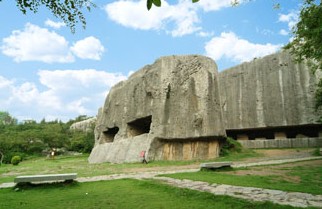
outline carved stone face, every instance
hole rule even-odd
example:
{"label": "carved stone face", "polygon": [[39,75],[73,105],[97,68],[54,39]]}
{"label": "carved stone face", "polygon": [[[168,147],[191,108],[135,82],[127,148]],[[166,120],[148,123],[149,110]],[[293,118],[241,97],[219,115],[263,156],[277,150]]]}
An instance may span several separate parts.
{"label": "carved stone face", "polygon": [[[151,144],[144,144],[148,148],[139,150],[149,150],[149,157],[154,156],[154,158],[162,158],[163,152],[161,148],[151,148],[152,144],[158,144],[162,147],[165,143],[160,141],[166,140],[186,142],[191,144],[191,140],[197,140],[198,138],[213,137],[213,141],[217,137],[225,136],[225,131],[221,122],[222,118],[217,80],[214,78],[218,75],[216,64],[210,58],[199,56],[172,56],[160,58],[152,65],[147,66],[135,73],[126,81],[122,82],[111,89],[104,106],[98,118],[97,127],[103,127],[96,130],[97,136],[96,145],[109,143],[113,144],[107,146],[114,146],[126,140],[130,141],[133,145],[132,149],[136,149],[135,141],[144,138]],[[189,150],[186,146],[185,150]]]}

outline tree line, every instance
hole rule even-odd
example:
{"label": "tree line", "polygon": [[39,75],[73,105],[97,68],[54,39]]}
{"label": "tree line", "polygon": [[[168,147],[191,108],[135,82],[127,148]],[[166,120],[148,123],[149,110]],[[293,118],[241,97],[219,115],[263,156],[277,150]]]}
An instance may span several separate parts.
{"label": "tree line", "polygon": [[29,156],[33,156],[48,155],[51,151],[55,149],[57,153],[61,152],[70,151],[85,153],[89,153],[92,149],[94,144],[94,132],[85,132],[73,130],[70,130],[71,124],[86,119],[88,116],[80,116],[65,123],[57,120],[48,122],[43,119],[42,121],[38,122],[31,120],[20,123],[8,113],[0,111],[0,159],[2,158],[2,163],[10,163],[12,156],[19,156],[23,159]]}

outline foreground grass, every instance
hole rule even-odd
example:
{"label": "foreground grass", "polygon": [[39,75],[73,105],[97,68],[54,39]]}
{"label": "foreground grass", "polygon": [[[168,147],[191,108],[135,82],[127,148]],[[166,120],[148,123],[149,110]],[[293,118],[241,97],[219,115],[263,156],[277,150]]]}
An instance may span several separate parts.
{"label": "foreground grass", "polygon": [[[44,157],[38,157],[26,160],[22,162],[17,166],[3,164],[0,168],[0,183],[9,182],[13,182],[14,178],[19,175],[47,174],[56,173],[78,173],[78,177],[87,177],[103,175],[108,175],[118,173],[130,172],[133,170],[137,170],[149,168],[162,167],[177,166],[194,165],[198,165],[202,162],[207,162],[205,161],[160,161],[150,162],[149,164],[135,163],[113,164],[108,163],[94,164],[89,164],[87,160],[89,155],[81,155],[79,156],[67,156],[57,157],[54,159],[48,159]],[[233,154],[228,157],[219,158],[215,159],[216,161],[235,160],[240,160],[252,157],[257,157],[261,155],[257,153],[252,151],[245,151],[247,152]]]}
{"label": "foreground grass", "polygon": [[226,196],[216,196],[208,193],[176,188],[151,181],[142,181],[130,179],[107,181],[100,182],[82,183],[67,185],[61,184],[47,185],[43,185],[21,189],[18,192],[13,189],[0,189],[0,208],[21,209],[33,209],[37,208],[48,209],[55,208],[76,209],[107,209],[130,209],[134,208],[143,209],[167,208],[176,209],[207,209],[214,208],[227,209],[232,208],[236,209],[247,208],[257,209],[268,208],[285,209],[294,207],[288,206],[283,206],[274,204],[267,202],[263,203],[255,202],[251,202]]}
{"label": "foreground grass", "polygon": [[[255,187],[287,191],[298,192],[302,192],[322,195],[322,166],[318,167],[308,165],[306,166],[296,166],[289,168],[280,168],[280,170],[287,170],[284,176],[276,175],[269,175],[265,176],[261,175],[234,175],[233,172],[225,173],[226,172],[206,171],[201,171],[194,173],[178,173],[174,174],[164,175],[172,178],[183,179],[187,179],[212,183],[235,185],[238,186]],[[290,181],[288,177],[297,177],[300,181]],[[265,166],[261,166],[259,167],[265,168]]]}

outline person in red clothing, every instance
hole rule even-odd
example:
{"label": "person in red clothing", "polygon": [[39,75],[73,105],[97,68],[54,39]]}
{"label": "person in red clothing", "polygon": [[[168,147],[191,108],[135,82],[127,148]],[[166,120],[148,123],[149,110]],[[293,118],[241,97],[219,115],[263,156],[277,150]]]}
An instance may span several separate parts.
{"label": "person in red clothing", "polygon": [[148,164],[147,159],[146,161],[145,155],[146,151],[141,151],[140,156],[141,158],[142,156],[142,163]]}

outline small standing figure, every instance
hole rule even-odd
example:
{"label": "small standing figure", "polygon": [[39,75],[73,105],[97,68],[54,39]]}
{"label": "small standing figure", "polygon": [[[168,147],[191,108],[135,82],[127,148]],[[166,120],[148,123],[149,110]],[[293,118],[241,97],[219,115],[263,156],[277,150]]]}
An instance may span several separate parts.
{"label": "small standing figure", "polygon": [[142,156],[142,163],[148,164],[148,163],[145,157],[146,151],[141,151],[140,156],[141,158]]}
{"label": "small standing figure", "polygon": [[54,159],[55,155],[55,150],[54,147],[51,151],[50,155],[51,159]]}

